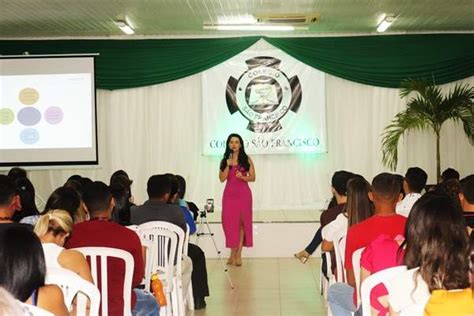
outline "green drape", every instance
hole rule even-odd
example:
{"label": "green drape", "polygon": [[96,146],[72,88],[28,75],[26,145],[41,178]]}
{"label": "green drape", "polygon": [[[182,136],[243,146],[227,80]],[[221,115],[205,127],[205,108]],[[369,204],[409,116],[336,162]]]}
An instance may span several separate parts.
{"label": "green drape", "polygon": [[259,37],[246,37],[242,38],[210,39],[185,39],[141,40],[49,40],[27,41],[0,41],[0,55],[21,54],[26,51],[31,55],[43,54],[96,53],[100,54],[96,59],[96,87],[109,90],[138,87],[173,81],[208,69],[228,59],[246,49],[257,41]]}
{"label": "green drape", "polygon": [[424,35],[410,35],[343,37],[295,38],[266,38],[268,42],[284,51],[298,60],[322,71],[352,81],[369,85],[394,88],[398,88],[401,81],[408,78],[424,78],[439,84],[447,83],[474,75],[474,34],[428,34]]}
{"label": "green drape", "polygon": [[[356,82],[376,86],[398,88],[401,81],[407,78],[427,78],[441,84],[465,78],[474,75],[474,34],[426,34],[422,35],[396,35],[374,36],[282,38],[265,38],[268,42],[304,63],[332,75]],[[138,87],[171,81],[201,72],[226,60],[246,49],[259,40],[259,37],[241,37],[239,38],[209,39],[120,40],[6,40],[0,41],[0,55],[21,54],[26,51],[30,54],[101,53],[96,59],[96,87],[109,90]]]}

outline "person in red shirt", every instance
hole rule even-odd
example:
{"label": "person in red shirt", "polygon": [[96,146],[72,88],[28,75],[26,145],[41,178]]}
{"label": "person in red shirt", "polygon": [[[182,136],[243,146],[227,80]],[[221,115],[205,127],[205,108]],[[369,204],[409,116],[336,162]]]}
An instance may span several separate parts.
{"label": "person in red shirt", "polygon": [[[133,256],[134,262],[131,303],[132,309],[132,315],[159,315],[159,307],[153,295],[137,288],[141,282],[144,274],[144,267],[141,244],[139,237],[135,232],[111,221],[112,212],[115,202],[112,196],[110,188],[102,182],[97,181],[88,185],[85,189],[83,196],[84,203],[91,216],[91,220],[75,224],[70,238],[64,246],[68,249],[82,247],[109,247],[124,250],[128,252]],[[110,315],[120,315],[124,314],[123,307],[123,284],[125,269],[123,261],[110,259],[108,263],[108,306]]]}
{"label": "person in red shirt", "polygon": [[396,203],[402,199],[401,190],[401,183],[396,175],[388,173],[381,173],[373,179],[369,195],[369,199],[374,203],[375,214],[371,217],[351,227],[348,231],[346,240],[345,259],[344,267],[347,273],[347,284],[343,283],[334,283],[328,290],[328,301],[333,315],[351,315],[352,312],[356,312],[355,292],[355,278],[352,263],[352,255],[356,250],[367,246],[380,235],[385,234],[394,239],[398,235],[404,236],[406,218],[395,213]]}

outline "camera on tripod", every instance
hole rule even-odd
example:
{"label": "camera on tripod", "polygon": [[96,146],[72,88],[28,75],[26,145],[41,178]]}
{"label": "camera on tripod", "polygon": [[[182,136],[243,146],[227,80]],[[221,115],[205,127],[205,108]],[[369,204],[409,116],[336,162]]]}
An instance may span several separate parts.
{"label": "camera on tripod", "polygon": [[204,210],[200,212],[201,217],[206,217],[206,214],[209,213],[213,213],[214,211],[214,199],[207,199],[203,209]]}

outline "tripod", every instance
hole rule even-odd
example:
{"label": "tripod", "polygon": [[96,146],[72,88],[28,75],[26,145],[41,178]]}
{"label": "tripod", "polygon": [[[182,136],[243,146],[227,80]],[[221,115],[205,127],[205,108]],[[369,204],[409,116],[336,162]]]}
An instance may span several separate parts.
{"label": "tripod", "polygon": [[[221,251],[218,248],[214,238],[214,233],[211,231],[209,223],[207,219],[207,213],[204,209],[204,211],[199,211],[199,218],[200,218],[197,231],[196,234],[197,238],[196,240],[196,244],[199,244],[199,237],[204,236],[210,236],[212,240],[215,249],[222,266],[224,272],[232,289],[234,289],[234,286],[228,272],[228,269],[224,263],[221,255]],[[205,228],[207,228],[207,231],[205,231]]]}

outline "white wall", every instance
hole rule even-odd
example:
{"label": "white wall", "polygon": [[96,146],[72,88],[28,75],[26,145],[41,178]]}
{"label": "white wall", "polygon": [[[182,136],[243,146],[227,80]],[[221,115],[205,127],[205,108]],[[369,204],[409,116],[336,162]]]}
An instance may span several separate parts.
{"label": "white wall", "polygon": [[[201,100],[201,78],[199,74],[169,83],[141,88],[112,91],[98,91],[98,133],[100,153],[100,167],[91,169],[56,169],[30,172],[30,177],[42,197],[46,199],[53,189],[63,184],[70,175],[77,173],[107,182],[111,173],[118,169],[125,169],[134,180],[133,191],[138,202],[146,199],[146,181],[151,174],[171,172],[183,175],[188,181],[188,198],[200,206],[210,197],[214,198],[219,209],[223,185],[217,179],[219,158],[201,156],[202,121]],[[388,124],[395,114],[404,108],[406,102],[398,97],[398,90],[373,87],[354,83],[328,75],[326,81],[328,142],[328,155],[265,155],[252,157],[256,166],[257,180],[252,186],[255,210],[284,209],[309,209],[322,206],[330,194],[329,188],[330,178],[335,170],[345,169],[362,174],[370,181],[374,175],[387,169],[382,166],[380,146],[382,129]],[[441,161],[442,169],[450,166],[456,168],[463,175],[473,173],[474,149],[463,135],[462,128],[449,123],[442,130]],[[398,172],[402,173],[410,166],[419,166],[427,171],[430,183],[435,181],[435,168],[434,137],[425,133],[412,133],[401,144]],[[474,76],[464,81],[474,84]]]}

